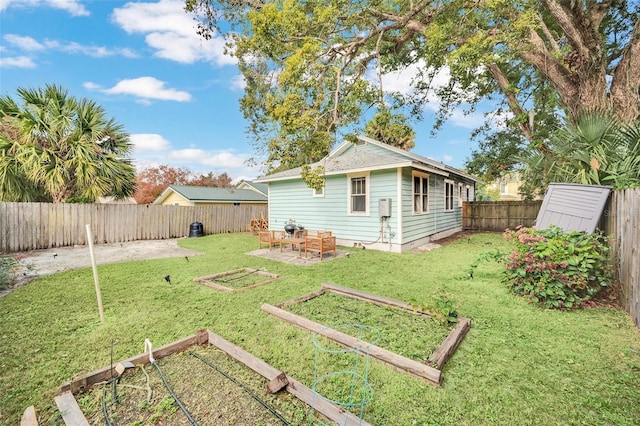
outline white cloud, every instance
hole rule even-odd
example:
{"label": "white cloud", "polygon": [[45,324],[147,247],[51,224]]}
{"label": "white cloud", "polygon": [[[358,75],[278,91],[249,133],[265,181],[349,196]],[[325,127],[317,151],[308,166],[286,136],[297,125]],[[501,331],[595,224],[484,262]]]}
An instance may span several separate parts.
{"label": "white cloud", "polygon": [[7,43],[11,44],[20,49],[28,51],[36,51],[41,50],[46,47],[31,37],[25,36],[21,36],[14,34],[6,34],[3,38]]}
{"label": "white cloud", "polygon": [[81,0],[0,0],[0,11],[7,9],[9,6],[16,7],[49,7],[54,9],[58,9],[66,11],[72,16],[89,16],[90,14],[88,10],[84,6]]}
{"label": "white cloud", "polygon": [[137,56],[135,52],[128,48],[109,48],[101,46],[89,46],[74,42],[65,43],[55,40],[46,39],[40,42],[31,37],[12,34],[6,34],[3,38],[7,43],[18,49],[30,52],[34,51],[53,50],[76,54],[82,54],[93,57],[122,56],[132,58]]}
{"label": "white cloud", "polygon": [[16,57],[0,57],[0,68],[35,68],[36,66],[35,62],[29,57],[25,56],[20,56]]}
{"label": "white cloud", "polygon": [[218,36],[206,41],[196,34],[196,22],[184,12],[184,0],[161,0],[155,3],[127,3],[123,7],[114,9],[112,17],[113,21],[129,34],[136,33],[145,34],[145,40],[149,46],[155,50],[155,56],[183,63],[193,63],[199,61],[210,62],[219,66],[236,64],[235,58],[224,54],[224,40]]}
{"label": "white cloud", "polygon": [[[147,102],[151,99],[175,101],[180,102],[188,102],[192,100],[191,94],[185,91],[181,91],[165,87],[165,82],[156,79],[152,77],[140,77],[140,78],[120,80],[113,88],[103,90],[104,93],[111,94],[120,94],[137,96],[142,102]],[[97,87],[95,83],[87,82],[84,87]]]}
{"label": "white cloud", "polygon": [[450,163],[453,159],[454,158],[453,156],[448,154],[444,154],[443,157],[444,164],[445,163]]}
{"label": "white cloud", "polygon": [[189,148],[185,149],[172,151],[169,155],[172,160],[187,161],[200,165],[217,168],[240,168],[245,167],[245,162],[247,158],[245,155],[238,155],[229,150],[211,152],[196,148]]}
{"label": "white cloud", "polygon": [[144,152],[154,152],[165,151],[169,149],[171,145],[168,141],[158,134],[130,134],[130,140],[135,146],[134,150],[136,154]]}
{"label": "white cloud", "polygon": [[238,90],[243,91],[246,87],[246,80],[245,80],[243,75],[237,75],[232,78],[231,82],[230,87],[233,90]]}

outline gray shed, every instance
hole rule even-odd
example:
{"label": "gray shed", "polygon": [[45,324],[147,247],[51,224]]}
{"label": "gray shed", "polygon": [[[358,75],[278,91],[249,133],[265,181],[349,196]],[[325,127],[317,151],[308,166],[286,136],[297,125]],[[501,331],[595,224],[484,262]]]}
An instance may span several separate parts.
{"label": "gray shed", "polygon": [[536,228],[545,229],[553,225],[560,227],[566,232],[571,231],[584,231],[592,234],[596,228],[612,187],[608,186],[603,186],[561,183],[550,183],[536,220]]}

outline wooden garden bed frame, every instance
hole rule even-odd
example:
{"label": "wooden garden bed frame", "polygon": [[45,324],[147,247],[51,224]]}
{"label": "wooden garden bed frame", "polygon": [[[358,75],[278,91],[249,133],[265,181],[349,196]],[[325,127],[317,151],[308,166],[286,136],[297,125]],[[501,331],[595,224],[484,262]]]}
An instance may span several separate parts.
{"label": "wooden garden bed frame", "polygon": [[[297,303],[310,300],[327,292],[371,303],[382,306],[399,308],[411,313],[431,318],[428,312],[415,308],[410,304],[384,297],[323,282],[321,290],[275,305],[263,304],[262,309],[272,315],[308,331],[319,334],[349,349],[354,349],[359,346],[358,339],[305,318],[284,310],[284,309]],[[435,386],[440,386],[442,379],[441,370],[463,339],[470,328],[471,322],[468,318],[458,317],[458,323],[435,351],[431,354],[427,363],[423,364],[374,345],[369,345],[369,355],[398,369],[425,380]]]}
{"label": "wooden garden bed frame", "polygon": [[[267,390],[271,393],[275,393],[283,389],[311,407],[316,411],[335,423],[347,426],[370,426],[368,423],[327,400],[312,390],[297,380],[209,330],[205,329],[199,331],[195,334],[158,348],[152,351],[153,358],[157,360],[185,350],[193,346],[204,345],[214,346],[232,358],[248,367],[270,381],[267,385]],[[64,421],[67,426],[80,426],[89,425],[75,399],[74,394],[87,389],[96,384],[104,382],[117,375],[115,368],[116,362],[113,366],[105,367],[68,382],[61,385],[61,393],[55,399]],[[149,353],[142,353],[121,362],[122,363],[130,362],[134,365],[149,363]]]}
{"label": "wooden garden bed frame", "polygon": [[[195,278],[194,281],[218,290],[228,292],[239,292],[267,284],[279,278],[279,275],[266,272],[266,271],[247,268],[238,269],[207,276]],[[267,278],[265,281],[244,287],[235,289],[221,285],[215,282],[216,279],[226,276],[235,274],[240,272],[245,272],[262,276]]]}

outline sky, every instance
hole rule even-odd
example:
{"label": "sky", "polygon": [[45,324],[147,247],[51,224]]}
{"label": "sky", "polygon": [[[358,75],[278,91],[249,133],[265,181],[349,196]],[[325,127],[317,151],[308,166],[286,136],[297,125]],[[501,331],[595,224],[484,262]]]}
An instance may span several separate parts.
{"label": "sky", "polygon": [[[51,83],[65,88],[72,97],[93,99],[128,132],[135,149],[131,157],[138,169],[165,164],[174,167],[183,167],[199,173],[226,173],[236,182],[242,179],[253,179],[265,173],[262,168],[249,166],[245,160],[257,154],[246,131],[247,124],[238,105],[245,86],[234,57],[224,54],[224,42],[219,36],[207,41],[197,36],[194,18],[184,12],[184,0],[127,1],[113,0],[0,0],[0,93],[18,100],[16,88],[37,89]],[[452,117],[434,137],[430,135],[438,102],[425,104],[425,120],[413,124],[416,132],[416,147],[411,151],[460,169],[476,147],[470,140],[470,132],[485,119],[480,112],[468,115],[455,110]],[[402,91],[409,91],[412,69],[383,77],[385,88]]]}

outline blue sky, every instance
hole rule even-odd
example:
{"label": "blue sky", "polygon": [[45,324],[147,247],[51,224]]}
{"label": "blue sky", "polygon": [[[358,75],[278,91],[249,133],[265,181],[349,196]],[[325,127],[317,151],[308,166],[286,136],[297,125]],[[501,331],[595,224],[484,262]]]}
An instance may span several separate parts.
{"label": "blue sky", "polygon": [[[183,11],[184,0],[129,1],[107,0],[0,0],[0,93],[16,98],[16,88],[38,88],[50,83],[65,87],[73,97],[94,99],[129,133],[135,146],[133,158],[138,168],[162,164],[188,168],[196,172],[228,173],[234,180],[251,179],[262,174],[262,169],[246,165],[245,159],[255,155],[238,102],[242,95],[243,81],[233,58],[224,54],[224,43],[220,37],[207,41],[196,36],[194,19]],[[431,111],[437,109],[437,102],[425,105],[425,120],[415,124],[416,146],[412,152],[461,168],[475,146],[469,139],[469,133],[484,119],[480,113],[467,116],[457,111],[435,138],[429,135],[433,120]],[[386,89],[410,90],[411,68],[405,72],[384,77]]]}

